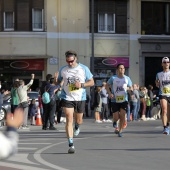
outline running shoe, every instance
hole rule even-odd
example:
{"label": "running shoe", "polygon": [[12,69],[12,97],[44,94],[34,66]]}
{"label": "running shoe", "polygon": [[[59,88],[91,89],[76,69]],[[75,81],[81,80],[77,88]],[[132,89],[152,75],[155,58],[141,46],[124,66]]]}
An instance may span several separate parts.
{"label": "running shoe", "polygon": [[127,127],[127,122],[126,120],[123,126],[123,130],[124,129]]}
{"label": "running shoe", "polygon": [[164,134],[169,135],[169,128],[167,127],[168,128],[164,128],[163,133]]}
{"label": "running shoe", "polygon": [[74,146],[71,146],[68,151],[69,154],[71,154],[75,153],[75,149]]}
{"label": "running shoe", "polygon": [[80,132],[80,131],[79,127],[76,131],[76,129],[74,129],[74,136],[78,136]]}
{"label": "running shoe", "polygon": [[119,130],[117,126],[115,129],[115,134],[118,134],[119,132]]}
{"label": "running shoe", "polygon": [[122,132],[119,132],[118,135],[118,137],[123,137]]}
{"label": "running shoe", "polygon": [[116,128],[117,126],[117,122],[113,122],[113,127]]}

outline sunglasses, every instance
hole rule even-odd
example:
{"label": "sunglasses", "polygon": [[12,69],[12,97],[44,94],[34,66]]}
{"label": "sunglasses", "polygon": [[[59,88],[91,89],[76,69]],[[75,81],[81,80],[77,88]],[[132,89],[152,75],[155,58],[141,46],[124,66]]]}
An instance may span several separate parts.
{"label": "sunglasses", "polygon": [[163,62],[165,64],[170,62]]}
{"label": "sunglasses", "polygon": [[66,60],[67,63],[72,63],[76,60],[75,59],[70,61]]}

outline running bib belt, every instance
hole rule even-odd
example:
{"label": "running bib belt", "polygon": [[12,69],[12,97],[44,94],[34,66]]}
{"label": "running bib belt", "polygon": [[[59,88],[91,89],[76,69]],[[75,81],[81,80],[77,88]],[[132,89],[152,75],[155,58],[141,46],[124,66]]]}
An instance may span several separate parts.
{"label": "running bib belt", "polygon": [[166,72],[161,72],[157,73],[156,78],[156,80],[159,80],[160,84],[159,91],[159,95],[166,96],[170,96],[170,71]]}
{"label": "running bib belt", "polygon": [[112,87],[112,93],[114,96],[114,98],[110,100],[113,102],[120,103],[127,101],[128,101],[127,88],[127,87],[131,87],[132,86],[132,82],[129,77],[124,75],[124,77],[120,78],[116,75],[112,76],[108,81],[108,85],[109,83]]}

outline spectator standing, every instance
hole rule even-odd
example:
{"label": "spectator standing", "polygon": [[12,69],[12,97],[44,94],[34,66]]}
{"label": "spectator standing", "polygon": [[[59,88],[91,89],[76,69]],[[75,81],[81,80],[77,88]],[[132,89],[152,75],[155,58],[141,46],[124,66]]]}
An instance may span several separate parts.
{"label": "spectator standing", "polygon": [[[108,81],[106,85],[106,88],[109,95],[112,100],[111,101],[112,108],[113,114],[113,120],[117,122],[120,118],[119,124],[119,128],[118,137],[122,137],[122,132],[125,122],[126,114],[128,106],[128,98],[127,89],[132,86],[132,83],[130,78],[124,74],[125,72],[125,68],[123,64],[119,64],[118,63],[116,72],[117,74],[111,77]],[[116,125],[113,126],[116,127]],[[111,92],[110,90],[111,87]]]}
{"label": "spectator standing", "polygon": [[131,98],[132,106],[132,111],[133,121],[136,121],[137,119],[138,114],[137,110],[137,106],[139,97],[139,93],[137,89],[137,85],[135,83],[133,86],[133,94]]}
{"label": "spectator standing", "polygon": [[56,93],[56,107],[57,119],[57,123],[60,123],[63,110],[61,106],[61,92],[62,88],[60,87],[59,87],[57,92]]}
{"label": "spectator standing", "polygon": [[89,103],[90,99],[88,94],[86,94],[86,98],[85,107],[85,111],[86,117],[89,117],[89,110],[88,112],[89,108]]}
{"label": "spectator standing", "polygon": [[[38,107],[39,107],[42,120],[42,122],[43,122],[44,122],[43,115],[43,106],[42,102],[41,91],[39,89],[38,102]],[[44,124],[44,123],[41,123],[43,124]]]}
{"label": "spectator standing", "polygon": [[18,107],[19,103],[19,99],[17,91],[17,89],[19,86],[19,79],[16,79],[13,84],[13,87],[11,89],[11,112],[14,113],[14,110]]}
{"label": "spectator standing", "polygon": [[35,125],[35,117],[37,112],[36,101],[37,100],[33,99],[32,98],[31,103],[29,106],[29,113],[31,125]]}
{"label": "spectator standing", "polygon": [[47,128],[48,119],[50,124],[49,130],[56,130],[56,128],[54,126],[55,117],[56,107],[56,97],[55,93],[56,93],[59,87],[60,86],[55,85],[55,79],[53,78],[50,79],[50,84],[48,84],[45,88],[47,89],[50,96],[50,103],[44,104],[44,130],[48,129]]}
{"label": "spectator standing", "polygon": [[137,86],[136,90],[138,91],[139,97],[137,104],[137,118],[139,121],[140,115],[139,116],[140,109],[140,95],[139,84],[137,84]]}
{"label": "spectator standing", "polygon": [[73,115],[75,112],[75,120],[74,135],[76,136],[79,134],[80,130],[80,124],[82,124],[82,120],[85,106],[86,94],[86,87],[89,87],[94,85],[93,75],[91,73],[88,67],[82,64],[77,62],[77,53],[74,51],[70,50],[65,53],[67,65],[60,68],[58,80],[58,84],[59,83],[63,80],[64,83],[61,95],[62,101],[62,105],[64,112],[66,116],[66,132],[68,140],[69,146],[70,147],[68,151],[68,153],[75,153],[75,149],[73,143]]}
{"label": "spectator standing", "polygon": [[102,100],[100,92],[101,94],[101,87],[97,86],[96,89],[94,97],[94,110],[95,122],[98,123],[102,123],[101,118],[100,120],[100,115],[102,108]]}
{"label": "spectator standing", "polygon": [[22,129],[28,129],[27,123],[28,115],[28,102],[27,91],[33,83],[35,76],[34,74],[31,74],[31,79],[29,83],[25,85],[25,82],[23,80],[19,80],[19,86],[17,90],[18,95],[19,99],[19,107],[22,107],[24,110],[24,119],[22,127]]}
{"label": "spectator standing", "polygon": [[169,135],[169,130],[170,114],[170,72],[169,68],[170,66],[170,62],[168,57],[164,57],[162,60],[162,63],[163,71],[160,72],[156,74],[156,82],[155,80],[156,85],[159,89],[159,96],[162,112],[162,116],[163,130],[163,134]]}
{"label": "spectator standing", "polygon": [[[44,88],[48,85],[50,85],[50,79],[52,78],[52,74],[47,74],[46,77],[46,81],[44,82],[42,82],[42,84],[40,88],[41,96],[42,99],[42,95],[46,90],[46,88]],[[44,112],[48,110],[45,110],[45,103],[42,102],[43,108],[43,113],[42,122],[43,126],[42,124],[42,130],[46,130],[48,125],[45,125],[45,115],[49,114],[48,113],[44,114],[46,113]]]}
{"label": "spectator standing", "polygon": [[146,119],[146,115],[145,117],[146,111],[146,106],[145,95],[145,91],[146,87],[140,87],[140,92],[139,93],[141,105],[140,106],[140,114],[141,120],[145,121]]}
{"label": "spectator standing", "polygon": [[108,104],[108,94],[106,88],[106,82],[103,82],[102,85],[101,93],[102,105],[102,118],[103,122],[113,122],[110,120],[109,119],[108,111],[109,113]]}

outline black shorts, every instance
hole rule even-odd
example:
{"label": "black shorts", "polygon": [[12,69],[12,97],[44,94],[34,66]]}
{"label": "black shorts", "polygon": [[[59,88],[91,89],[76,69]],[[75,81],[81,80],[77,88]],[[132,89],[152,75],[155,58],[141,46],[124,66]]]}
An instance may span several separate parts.
{"label": "black shorts", "polygon": [[111,102],[112,113],[119,112],[120,112],[120,109],[122,109],[126,111],[127,112],[128,107],[128,103],[126,100],[125,102],[119,103]]}
{"label": "black shorts", "polygon": [[74,111],[77,113],[85,113],[85,101],[73,101],[61,100],[61,106],[63,107],[70,108],[74,108]]}
{"label": "black shorts", "polygon": [[161,99],[165,99],[170,105],[170,96],[164,96],[160,95],[159,97],[160,101]]}

